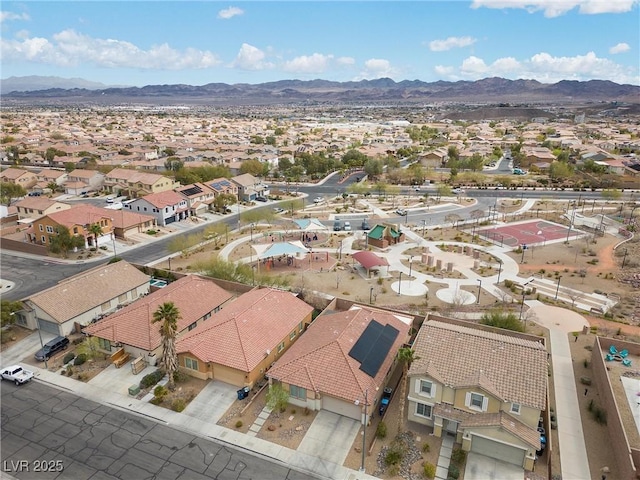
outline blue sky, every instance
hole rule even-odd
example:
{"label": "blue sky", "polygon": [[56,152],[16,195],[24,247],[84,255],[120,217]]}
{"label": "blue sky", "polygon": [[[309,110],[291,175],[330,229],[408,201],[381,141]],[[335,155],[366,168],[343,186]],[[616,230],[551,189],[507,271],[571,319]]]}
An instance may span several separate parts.
{"label": "blue sky", "polygon": [[284,79],[320,79],[344,81],[389,77],[395,80],[449,81],[472,80],[496,76],[512,79],[534,79],[547,84],[563,80],[610,80],[617,83],[640,85],[640,0],[542,0],[360,1],[350,2],[334,0],[321,2],[218,1],[71,1],[21,2],[3,1],[0,8],[2,77],[34,75],[76,77],[111,85],[239,83],[253,84]]}

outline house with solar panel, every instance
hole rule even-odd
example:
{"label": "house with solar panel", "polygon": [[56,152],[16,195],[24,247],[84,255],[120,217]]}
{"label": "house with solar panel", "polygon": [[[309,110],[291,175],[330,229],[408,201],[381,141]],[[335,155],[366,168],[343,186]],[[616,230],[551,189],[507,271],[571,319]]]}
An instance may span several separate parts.
{"label": "house with solar panel", "polygon": [[215,192],[205,184],[201,183],[195,183],[177,188],[175,191],[186,199],[190,215],[198,215],[210,210],[215,198]]}
{"label": "house with solar panel", "polygon": [[432,427],[435,436],[452,435],[465,451],[475,452],[531,470],[543,438],[538,430],[541,413],[546,409],[548,372],[547,351],[543,339],[536,336],[487,327],[464,321],[438,317],[429,318],[421,327],[412,346],[417,358],[411,365],[408,374],[408,420]]}
{"label": "house with solar panel", "polygon": [[204,183],[214,192],[214,199],[221,195],[229,195],[234,196],[237,202],[238,196],[239,190],[238,186],[230,180],[226,178],[219,178]]}
{"label": "house with solar panel", "polygon": [[175,191],[165,191],[157,193],[150,194],[140,198],[137,198],[123,204],[123,210],[150,216],[155,218],[157,225],[164,226],[174,222],[183,220],[189,217],[190,213],[186,198]]}
{"label": "house with solar panel", "polygon": [[[313,322],[302,337],[281,356],[267,373],[270,382],[279,383],[289,394],[289,403],[314,410],[325,410],[363,422],[366,407],[367,421],[376,410],[384,389],[387,385],[394,369],[398,350],[409,341],[409,333],[415,318],[411,314],[379,310],[368,306],[338,300],[334,300]],[[340,303],[347,304],[344,309]]]}

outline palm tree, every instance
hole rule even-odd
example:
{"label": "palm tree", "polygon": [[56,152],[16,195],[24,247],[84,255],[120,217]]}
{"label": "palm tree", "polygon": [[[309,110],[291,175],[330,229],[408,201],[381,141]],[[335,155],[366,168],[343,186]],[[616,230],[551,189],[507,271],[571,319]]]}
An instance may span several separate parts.
{"label": "palm tree", "polygon": [[400,434],[404,425],[404,411],[407,386],[407,375],[412,362],[418,360],[419,358],[411,348],[403,347],[398,350],[397,359],[402,365],[403,371],[401,379],[401,392],[397,434]]}
{"label": "palm tree", "polygon": [[97,248],[98,246],[98,237],[103,235],[104,233],[100,224],[96,223],[94,223],[89,226],[88,232],[92,234],[94,238],[94,247]]}
{"label": "palm tree", "polygon": [[180,312],[173,302],[165,302],[157,308],[153,315],[152,323],[161,322],[160,332],[162,337],[163,353],[162,360],[168,376],[168,389],[174,389],[174,372],[177,370],[178,362],[175,343],[177,332],[177,323],[180,318]]}

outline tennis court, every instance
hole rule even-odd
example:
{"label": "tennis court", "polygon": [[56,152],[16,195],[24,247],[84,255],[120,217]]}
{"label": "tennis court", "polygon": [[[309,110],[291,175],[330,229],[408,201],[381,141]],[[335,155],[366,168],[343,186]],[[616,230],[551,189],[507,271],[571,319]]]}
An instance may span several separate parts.
{"label": "tennis court", "polygon": [[551,222],[542,220],[533,220],[477,230],[477,234],[487,240],[502,246],[516,247],[522,245],[536,245],[540,246],[544,245],[548,242],[553,242],[562,239],[574,239],[582,236],[584,232],[572,228],[569,233],[569,227]]}

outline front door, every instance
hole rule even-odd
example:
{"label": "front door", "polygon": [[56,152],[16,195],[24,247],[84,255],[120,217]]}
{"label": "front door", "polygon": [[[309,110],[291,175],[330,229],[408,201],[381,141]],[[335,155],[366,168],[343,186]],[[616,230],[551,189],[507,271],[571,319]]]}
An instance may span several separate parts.
{"label": "front door", "polygon": [[444,428],[447,433],[457,434],[458,422],[452,421],[453,420],[444,419]]}

